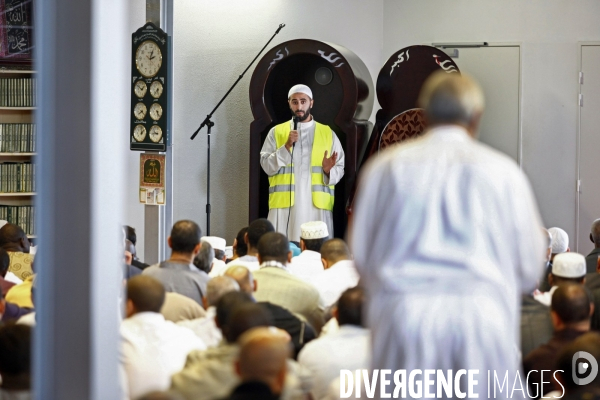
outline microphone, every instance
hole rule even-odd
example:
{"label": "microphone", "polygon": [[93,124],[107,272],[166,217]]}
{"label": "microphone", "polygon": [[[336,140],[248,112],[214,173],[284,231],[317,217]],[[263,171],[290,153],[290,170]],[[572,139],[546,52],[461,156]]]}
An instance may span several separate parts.
{"label": "microphone", "polygon": [[[297,130],[298,122],[299,118],[295,116],[293,117],[293,121],[294,125],[293,126],[294,130]],[[293,143],[293,148],[295,148],[295,146],[296,142]]]}

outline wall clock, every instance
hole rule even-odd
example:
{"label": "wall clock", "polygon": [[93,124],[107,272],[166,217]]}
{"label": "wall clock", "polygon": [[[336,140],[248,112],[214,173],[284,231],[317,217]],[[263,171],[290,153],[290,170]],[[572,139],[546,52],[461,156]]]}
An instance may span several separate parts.
{"label": "wall clock", "polygon": [[167,126],[168,118],[168,107],[167,96],[169,84],[169,53],[170,39],[166,33],[152,23],[147,23],[132,35],[132,55],[131,100],[130,149],[138,151],[166,151],[169,131]]}

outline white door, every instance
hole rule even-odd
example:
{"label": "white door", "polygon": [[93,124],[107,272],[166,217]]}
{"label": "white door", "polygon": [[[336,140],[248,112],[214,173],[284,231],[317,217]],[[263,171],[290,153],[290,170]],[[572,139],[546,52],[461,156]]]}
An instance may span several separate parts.
{"label": "white door", "polygon": [[582,101],[580,109],[579,156],[579,180],[578,229],[577,251],[582,254],[586,255],[594,248],[589,238],[591,223],[600,216],[600,87],[600,45],[581,45],[581,68],[583,75],[583,82],[580,86]]}
{"label": "white door", "polygon": [[[479,132],[479,140],[508,155],[520,163],[520,47],[516,45],[491,45],[482,47],[458,48],[458,57],[453,57],[461,72],[468,74],[477,80],[482,87],[484,92],[486,105]],[[453,48],[447,48],[449,54],[453,52]]]}

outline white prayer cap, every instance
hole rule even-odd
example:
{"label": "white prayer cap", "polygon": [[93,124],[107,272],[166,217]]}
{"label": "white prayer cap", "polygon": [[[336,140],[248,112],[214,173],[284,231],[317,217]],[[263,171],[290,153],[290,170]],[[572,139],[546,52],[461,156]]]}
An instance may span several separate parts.
{"label": "white prayer cap", "polygon": [[313,222],[308,222],[301,225],[301,235],[300,235],[302,239],[318,239],[325,238],[329,237],[328,229],[326,224],[321,221],[311,221]]}
{"label": "white prayer cap", "polygon": [[210,244],[213,248],[213,249],[225,251],[226,245],[226,240],[222,238],[214,236],[205,236],[201,238],[201,242],[206,242]]}
{"label": "white prayer cap", "polygon": [[552,253],[557,254],[566,252],[569,246],[569,241],[568,234],[562,229],[557,227],[553,227],[548,230],[552,237]]}
{"label": "white prayer cap", "polygon": [[568,278],[580,278],[586,275],[586,261],[584,256],[578,253],[570,252],[565,252],[556,255],[553,260],[552,274],[559,277]]}
{"label": "white prayer cap", "polygon": [[298,93],[302,93],[308,95],[311,100],[313,99],[313,95],[311,90],[308,86],[301,84],[300,84],[293,86],[289,91],[288,95],[288,99],[294,94]]}

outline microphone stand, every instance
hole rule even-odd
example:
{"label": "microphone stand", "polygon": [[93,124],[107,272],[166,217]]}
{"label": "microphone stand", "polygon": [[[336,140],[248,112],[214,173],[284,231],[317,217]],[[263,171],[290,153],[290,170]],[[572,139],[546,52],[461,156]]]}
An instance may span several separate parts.
{"label": "microphone stand", "polygon": [[210,237],[210,215],[211,211],[210,198],[210,154],[211,150],[210,145],[211,129],[214,125],[211,119],[214,113],[228,96],[251,66],[265,49],[269,44],[285,25],[286,24],[280,24],[277,30],[246,68],[230,88],[204,120],[199,127],[193,134],[190,139],[193,141],[201,129],[205,126],[207,126],[207,139],[208,143],[207,154],[207,202],[206,206],[207,222],[207,228],[206,235]]}

